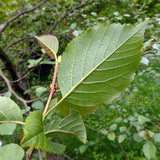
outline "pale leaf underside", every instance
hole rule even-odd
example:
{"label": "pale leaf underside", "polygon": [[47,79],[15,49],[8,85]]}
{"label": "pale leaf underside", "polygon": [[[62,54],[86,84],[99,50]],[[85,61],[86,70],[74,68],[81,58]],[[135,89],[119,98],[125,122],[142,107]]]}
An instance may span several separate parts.
{"label": "pale leaf underside", "polygon": [[94,106],[100,103],[107,102],[112,100],[119,95],[119,93],[129,85],[133,78],[135,70],[136,70],[141,58],[141,52],[143,41],[143,36],[146,26],[148,22],[146,21],[137,26],[114,24],[101,24],[92,28],[85,32],[81,34],[70,43],[66,49],[59,67],[58,76],[58,81],[63,97],[57,105],[66,100],[71,103],[76,105],[83,106]]}

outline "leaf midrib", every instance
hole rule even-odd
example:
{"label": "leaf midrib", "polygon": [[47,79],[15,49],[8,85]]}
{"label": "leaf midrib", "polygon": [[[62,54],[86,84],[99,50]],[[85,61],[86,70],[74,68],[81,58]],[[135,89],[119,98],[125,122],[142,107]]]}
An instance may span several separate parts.
{"label": "leaf midrib", "polygon": [[57,106],[71,94],[84,80],[97,68],[105,61],[107,60],[105,59],[107,59],[114,53],[124,44],[131,38],[145,25],[147,24],[145,22],[142,26],[141,24],[141,27],[140,27],[132,34],[127,38],[129,39],[127,39],[123,42],[114,50],[103,60],[97,65],[85,76],[72,88],[70,90],[58,103],[53,107],[55,108]]}

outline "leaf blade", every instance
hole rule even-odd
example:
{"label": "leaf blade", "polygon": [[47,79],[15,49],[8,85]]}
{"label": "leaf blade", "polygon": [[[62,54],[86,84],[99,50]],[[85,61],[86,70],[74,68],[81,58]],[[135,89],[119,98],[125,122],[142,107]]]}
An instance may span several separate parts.
{"label": "leaf blade", "polygon": [[52,137],[57,137],[55,136],[64,137],[66,135],[72,135],[77,136],[80,141],[84,143],[86,142],[86,129],[85,129],[83,121],[79,113],[80,112],[74,111],[76,110],[71,110],[71,111],[70,115],[69,115],[62,120],[58,121],[52,121],[50,125],[46,128],[45,133],[47,136]]}
{"label": "leaf blade", "polygon": [[24,136],[21,142],[21,144],[24,148],[25,147],[31,146],[37,149],[45,150],[46,151],[56,153],[58,154],[64,152],[66,147],[62,144],[55,143],[47,139],[47,138],[43,131],[43,119],[42,112],[38,111],[34,111],[27,117],[26,122],[24,128]]}
{"label": "leaf blade", "polygon": [[[71,103],[81,106],[94,106],[100,103],[107,102],[115,98],[121,91],[127,87],[133,78],[136,69],[140,61],[141,57],[141,51],[144,31],[147,24],[147,20],[134,28],[130,26],[124,25],[100,25],[92,28],[86,32],[83,33],[70,43],[62,57],[62,61],[59,67],[58,77],[58,81],[63,97],[57,105],[61,103],[64,99]],[[107,34],[113,34],[112,36]],[[134,46],[131,48],[132,44]]]}
{"label": "leaf blade", "polygon": [[13,124],[15,121],[15,123],[19,121],[19,122],[23,122],[23,117],[20,109],[14,101],[13,101],[9,98],[0,96],[0,105],[1,103],[0,108],[0,123],[7,122],[9,123],[11,120]]}

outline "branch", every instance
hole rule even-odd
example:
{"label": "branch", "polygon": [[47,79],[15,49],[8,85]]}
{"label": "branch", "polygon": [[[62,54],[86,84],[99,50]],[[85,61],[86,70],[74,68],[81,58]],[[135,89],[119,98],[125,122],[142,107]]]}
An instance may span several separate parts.
{"label": "branch", "polygon": [[[65,14],[63,15],[65,16],[63,16],[55,22],[51,28],[50,32],[48,33],[52,33],[52,32],[60,21],[64,19],[67,15],[73,12],[77,9],[85,5],[86,5],[86,3],[82,1],[83,2],[79,5],[75,7],[70,10]],[[91,0],[91,2],[92,2],[92,1]]]}
{"label": "branch", "polygon": [[[10,59],[6,53],[5,51],[0,48],[0,58],[4,64],[6,69],[8,70],[11,76],[13,81],[18,79],[19,77],[17,74],[16,69],[15,71],[15,67]],[[26,90],[22,85],[20,82],[19,83],[15,83],[14,86],[17,91],[25,98],[29,98],[30,100],[30,95],[26,94],[27,95],[24,95],[24,91]]]}
{"label": "branch", "polygon": [[8,89],[8,91],[12,93],[15,97],[23,103],[26,109],[28,107],[26,102],[27,101],[17,95],[15,91],[13,90],[9,80],[7,78],[3,73],[0,67],[0,76],[3,78],[7,85]]}
{"label": "branch", "polygon": [[23,38],[16,41],[8,45],[8,46],[4,48],[4,51],[7,51],[10,46],[11,48],[11,46],[16,44],[22,41],[34,38],[35,37],[25,37],[27,38]]}
{"label": "branch", "polygon": [[43,4],[48,1],[46,0],[44,0],[42,1],[34,7],[25,11],[21,12],[23,11],[21,11],[16,15],[4,23],[2,28],[0,29],[0,33],[2,33],[9,24],[13,21],[20,17],[20,16],[32,11],[37,9],[38,8]]}

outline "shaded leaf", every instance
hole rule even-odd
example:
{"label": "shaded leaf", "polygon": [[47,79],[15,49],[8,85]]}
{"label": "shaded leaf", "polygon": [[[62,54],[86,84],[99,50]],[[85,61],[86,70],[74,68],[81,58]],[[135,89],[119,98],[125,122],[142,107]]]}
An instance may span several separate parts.
{"label": "shaded leaf", "polygon": [[45,35],[38,37],[39,36],[35,36],[35,37],[41,45],[42,47],[49,56],[54,59],[56,56],[55,56],[57,52],[59,47],[59,43],[57,37],[56,37],[52,35]]}
{"label": "shaded leaf", "polygon": [[[74,109],[79,111],[82,116],[89,114],[95,111],[97,107],[97,105],[93,106],[80,106],[70,103],[66,100],[63,101],[63,102],[58,105],[58,108],[61,113],[67,115],[70,113],[70,109]],[[61,99],[62,96],[60,95],[59,94],[58,99]]]}
{"label": "shaded leaf", "polygon": [[20,109],[14,101],[13,101],[9,98],[0,96],[0,123],[4,123],[2,122],[4,121],[9,123],[9,121],[18,121],[22,122],[23,120],[22,114]]}
{"label": "shaded leaf", "polygon": [[7,123],[5,124],[0,124],[0,135],[12,135],[16,128],[16,124],[11,124]]}
{"label": "shaded leaf", "polygon": [[19,145],[15,144],[7,144],[7,145],[0,147],[0,159],[3,160],[22,160],[24,156],[24,151]]}
{"label": "shaded leaf", "polygon": [[63,54],[61,63],[59,67],[58,77],[58,81],[62,94],[63,98],[59,101],[58,105],[64,100],[76,105],[86,107],[90,106],[94,106],[100,103],[107,102],[112,100],[119,95],[120,92],[128,86],[134,77],[134,73],[141,59],[141,51],[143,43],[143,35],[147,24],[147,20],[135,27],[129,25],[111,24],[101,24],[94,27],[82,33],[70,43]]}
{"label": "shaded leaf", "polygon": [[44,104],[39,100],[35,101],[34,101],[32,105],[32,108],[37,109],[43,109],[44,108]]}
{"label": "shaded leaf", "polygon": [[81,145],[79,148],[80,153],[83,154],[86,150],[88,147],[87,145]]}
{"label": "shaded leaf", "polygon": [[29,59],[28,62],[29,63],[28,68],[31,68],[35,66],[40,62],[42,61],[42,58],[37,59],[36,60],[34,59]]}
{"label": "shaded leaf", "polygon": [[45,134],[50,137],[60,137],[60,138],[65,136],[68,135],[73,135],[78,137],[81,142],[85,143],[86,141],[86,130],[81,116],[80,113],[74,110],[71,110],[71,111],[70,115],[69,115],[62,120],[55,120],[50,123],[46,128],[45,130]]}
{"label": "shaded leaf", "polygon": [[25,147],[31,146],[37,149],[45,150],[45,151],[57,153],[61,153],[65,151],[65,145],[60,144],[49,141],[43,131],[43,124],[42,113],[39,111],[34,111],[27,117],[26,122],[24,128],[24,138],[22,140],[21,144],[24,148]]}

